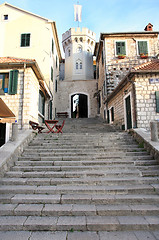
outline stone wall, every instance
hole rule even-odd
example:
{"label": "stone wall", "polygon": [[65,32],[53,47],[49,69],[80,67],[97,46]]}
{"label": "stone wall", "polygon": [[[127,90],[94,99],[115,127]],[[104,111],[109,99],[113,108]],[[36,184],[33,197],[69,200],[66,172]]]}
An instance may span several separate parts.
{"label": "stone wall", "polygon": [[131,103],[132,123],[136,124],[135,123],[134,106],[134,97],[133,93],[132,84],[129,82],[108,102],[107,109],[111,109],[111,107],[114,107],[114,121],[112,123],[117,126],[117,127],[121,129],[121,128],[125,128],[125,113],[124,100],[130,93],[131,95]]}
{"label": "stone wall", "polygon": [[57,90],[58,98],[58,103],[56,111],[59,112],[67,112],[69,113],[69,117],[71,117],[71,95],[78,93],[86,94],[88,97],[88,117],[95,117],[97,114],[97,102],[95,96],[94,98],[94,94],[96,90],[96,80],[92,79],[94,80],[79,81],[75,80],[76,81],[66,81],[66,80],[58,82],[58,92]]}
{"label": "stone wall", "polygon": [[159,83],[151,83],[150,85],[149,80],[150,78],[153,79],[159,78],[159,74],[155,74],[151,73],[153,74],[142,74],[136,75],[135,79],[136,97],[137,117],[137,126],[140,128],[150,129],[150,121],[158,120],[159,118],[159,113],[156,113],[156,103],[155,92],[158,91],[159,91]]}

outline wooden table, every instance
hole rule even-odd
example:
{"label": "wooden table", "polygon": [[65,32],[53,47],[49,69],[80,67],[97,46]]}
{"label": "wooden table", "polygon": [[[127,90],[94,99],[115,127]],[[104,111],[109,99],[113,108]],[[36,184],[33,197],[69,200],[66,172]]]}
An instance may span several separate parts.
{"label": "wooden table", "polygon": [[[56,133],[54,130],[54,128],[58,122],[58,120],[45,120],[45,123],[46,127],[50,130],[46,133],[53,132],[51,133]],[[53,127],[50,126],[51,124],[52,126]]]}

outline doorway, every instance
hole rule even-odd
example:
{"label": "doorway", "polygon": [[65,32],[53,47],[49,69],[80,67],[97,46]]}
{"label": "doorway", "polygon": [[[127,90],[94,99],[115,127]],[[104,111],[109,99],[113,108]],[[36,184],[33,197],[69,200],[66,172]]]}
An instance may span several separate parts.
{"label": "doorway", "polygon": [[125,103],[126,117],[126,129],[131,129],[132,127],[132,121],[131,106],[131,101],[130,94],[129,96],[125,98]]}
{"label": "doorway", "polygon": [[71,98],[71,118],[88,118],[88,96],[84,94],[77,94],[79,93],[72,95]]}
{"label": "doorway", "polygon": [[6,132],[6,124],[2,123],[0,123],[0,147],[5,144]]}

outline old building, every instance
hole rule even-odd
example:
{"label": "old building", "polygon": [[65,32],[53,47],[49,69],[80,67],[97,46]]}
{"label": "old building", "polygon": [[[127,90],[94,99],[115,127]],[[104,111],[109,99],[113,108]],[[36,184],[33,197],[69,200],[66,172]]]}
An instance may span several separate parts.
{"label": "old building", "polygon": [[97,64],[97,70],[98,90],[96,95],[98,102],[98,109],[99,113],[103,118],[107,118],[107,111],[106,100],[108,96],[112,93],[115,88],[120,82],[127,74],[132,68],[141,64],[149,61],[156,57],[159,51],[158,46],[158,32],[153,30],[152,24],[148,24],[145,29],[145,31],[137,32],[108,33],[101,33],[98,45],[96,45],[95,52]]}
{"label": "old building", "polygon": [[137,128],[135,127],[150,129],[150,121],[159,120],[159,60],[157,59],[132,68],[129,72],[123,79],[109,96],[108,96],[106,101],[107,109],[108,122],[114,124],[120,128],[123,129]]}
{"label": "old building", "polygon": [[45,106],[43,114],[39,113],[39,120],[46,118],[51,118],[55,116],[55,109],[56,107],[53,101],[53,97],[55,90],[55,86],[56,80],[59,75],[59,63],[61,60],[61,55],[56,27],[56,23],[53,21],[29,12],[16,7],[7,3],[3,3],[5,4],[0,5],[0,13],[1,17],[0,24],[1,33],[0,44],[0,57],[5,57],[10,56],[16,58],[35,59],[40,69],[44,79],[45,88],[50,92],[50,98],[46,100],[43,94],[39,93],[38,99],[35,99],[36,102],[39,99],[45,99]]}
{"label": "old building", "polygon": [[[2,99],[4,103],[3,112],[4,108],[9,109],[12,115],[5,115],[5,112],[0,118],[0,127],[1,131],[0,135],[0,139],[5,141],[9,139],[6,137],[10,131],[12,122],[10,117],[14,116],[14,122],[17,121],[19,129],[28,128],[28,124],[30,120],[37,122],[43,121],[39,119],[44,115],[45,100],[50,99],[50,93],[45,86],[45,82],[42,74],[38,65],[35,60],[6,57],[0,57],[0,99]],[[46,96],[44,101],[44,97],[41,96]]]}
{"label": "old building", "polygon": [[82,31],[80,28],[74,29],[76,28],[71,28],[63,34],[62,38],[62,42],[65,55],[65,62],[62,63],[61,67],[62,73],[56,89],[58,97],[58,101],[57,112],[65,111],[69,113],[69,117],[73,118],[82,117],[92,117],[96,116],[96,100],[94,97],[94,93],[96,90],[96,79],[94,79],[93,62],[93,55],[95,43],[95,33],[91,31],[87,28],[82,28]]}

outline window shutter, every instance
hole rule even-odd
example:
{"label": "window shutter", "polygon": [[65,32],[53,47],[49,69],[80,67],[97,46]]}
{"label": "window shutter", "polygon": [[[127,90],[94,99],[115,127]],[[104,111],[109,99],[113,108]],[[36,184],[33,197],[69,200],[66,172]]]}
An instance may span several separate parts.
{"label": "window shutter", "polygon": [[51,67],[51,79],[53,82],[53,67]]}
{"label": "window shutter", "polygon": [[142,53],[147,54],[148,52],[148,50],[147,41],[139,41],[138,43],[138,47],[139,55]]}
{"label": "window shutter", "polygon": [[157,91],[155,92],[156,98],[156,112],[159,113],[159,91]]}
{"label": "window shutter", "polygon": [[18,79],[18,75],[19,71],[17,70],[12,70],[11,72],[10,70],[9,79],[9,87],[8,94],[13,94],[11,95],[17,94]]}
{"label": "window shutter", "polygon": [[116,54],[119,55],[126,55],[126,51],[125,42],[116,42]]}

